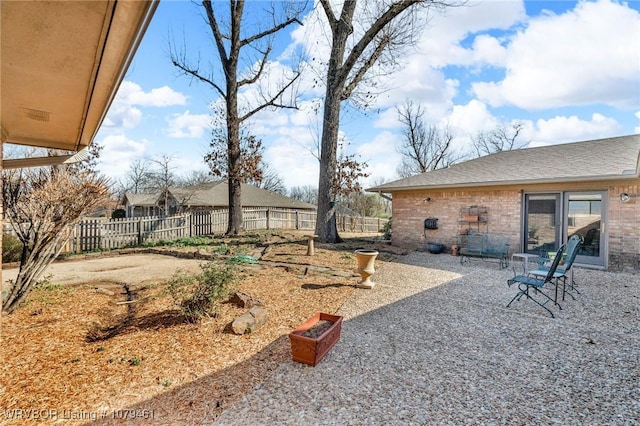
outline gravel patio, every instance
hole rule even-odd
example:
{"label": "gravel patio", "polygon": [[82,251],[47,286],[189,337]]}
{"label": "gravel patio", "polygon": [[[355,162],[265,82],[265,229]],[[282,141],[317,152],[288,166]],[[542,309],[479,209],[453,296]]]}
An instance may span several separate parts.
{"label": "gravel patio", "polygon": [[545,310],[526,299],[505,307],[518,290],[505,284],[513,274],[512,268],[500,270],[495,262],[476,260],[461,266],[456,257],[415,252],[382,266],[373,277],[377,284],[373,290],[358,290],[337,313],[344,316],[341,339],[317,367],[291,362],[282,365],[267,379],[216,420],[218,425],[373,425],[488,424],[637,425],[640,421],[640,275],[576,269],[575,279],[581,293],[574,301],[568,296],[561,311],[552,307],[557,318],[551,318]]}

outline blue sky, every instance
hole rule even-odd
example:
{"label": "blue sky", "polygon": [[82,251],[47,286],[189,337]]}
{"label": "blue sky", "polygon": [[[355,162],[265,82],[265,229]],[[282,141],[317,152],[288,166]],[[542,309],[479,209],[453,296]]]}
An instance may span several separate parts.
{"label": "blue sky", "polygon": [[[523,125],[523,140],[537,146],[640,133],[640,1],[559,1],[471,0],[466,7],[451,9],[444,15],[433,15],[416,45],[402,55],[400,69],[378,82],[385,89],[370,101],[369,110],[346,109],[340,128],[348,144],[344,151],[368,163],[366,186],[396,179],[401,127],[397,121],[396,106],[409,99],[426,107],[428,123],[449,127],[455,136],[454,149],[461,154],[470,150],[471,135],[516,123]],[[201,15],[201,8],[190,1],[161,1],[117,96],[95,141],[104,146],[100,169],[115,179],[123,177],[135,159],[173,155],[176,174],[186,174],[193,170],[208,170],[202,159],[209,145],[211,104],[220,101],[210,87],[180,75],[170,61],[169,43],[204,65],[217,62],[211,48],[211,36]],[[251,132],[264,141],[266,162],[280,175],[287,187],[318,184],[318,162],[313,154],[319,121],[312,108],[323,97],[321,88],[313,87],[313,73],[306,73],[301,80],[299,110],[264,111],[250,123]],[[266,81],[290,68],[291,51],[321,57],[327,53],[320,21],[314,18],[317,11],[310,10],[303,26],[279,35]],[[265,5],[264,1],[252,1],[245,8],[250,13]]]}

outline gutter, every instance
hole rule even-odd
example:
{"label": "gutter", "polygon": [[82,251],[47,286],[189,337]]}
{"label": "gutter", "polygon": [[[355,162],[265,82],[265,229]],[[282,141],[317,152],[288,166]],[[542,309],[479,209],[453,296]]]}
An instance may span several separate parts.
{"label": "gutter", "polygon": [[560,179],[556,178],[523,180],[505,181],[465,182],[437,185],[422,185],[395,187],[377,187],[366,189],[367,192],[386,193],[390,193],[403,191],[424,190],[431,190],[457,188],[497,186],[529,185],[551,183],[564,183],[589,182],[613,180],[630,180],[640,178],[640,175],[634,173],[632,174],[604,175],[580,177],[573,177],[569,179]]}

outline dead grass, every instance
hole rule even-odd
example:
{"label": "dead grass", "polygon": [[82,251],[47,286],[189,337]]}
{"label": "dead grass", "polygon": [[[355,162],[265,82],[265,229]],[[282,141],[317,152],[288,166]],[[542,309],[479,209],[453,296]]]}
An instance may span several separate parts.
{"label": "dead grass", "polygon": [[[320,311],[334,313],[352,293],[356,282],[354,248],[373,248],[371,243],[357,241],[331,246],[316,244],[316,256],[306,256],[306,242],[291,240],[252,248],[263,253],[260,266],[240,265],[242,280],[236,289],[262,300],[269,314],[268,324],[250,334],[238,336],[229,331],[229,324],[246,310],[228,303],[221,304],[215,317],[207,317],[198,325],[183,323],[162,281],[128,287],[136,303],[117,304],[128,300],[123,285],[95,282],[69,287],[52,286],[35,290],[21,309],[1,321],[0,405],[5,411],[0,423],[9,421],[8,416],[19,410],[46,410],[51,420],[63,421],[67,424],[82,424],[96,417],[106,423],[118,423],[125,417],[137,416],[136,424],[177,424],[210,422],[282,363],[290,362],[288,333],[311,315]],[[379,263],[393,256],[382,252]],[[114,292],[97,292],[95,287]]]}

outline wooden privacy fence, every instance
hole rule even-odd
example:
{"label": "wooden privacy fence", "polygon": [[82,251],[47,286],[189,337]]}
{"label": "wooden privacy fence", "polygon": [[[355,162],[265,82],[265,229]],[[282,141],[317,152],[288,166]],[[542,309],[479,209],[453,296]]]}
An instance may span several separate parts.
{"label": "wooden privacy fence", "polygon": [[[140,245],[147,243],[156,243],[162,240],[167,241],[188,237],[219,235],[227,231],[228,223],[228,209],[216,209],[214,210],[198,211],[166,217],[141,217],[117,219],[89,218],[83,220],[71,230],[70,239],[61,252],[80,252],[115,249]],[[248,231],[277,229],[288,230],[315,230],[316,212],[265,208],[243,208],[243,228]],[[337,225],[339,232],[367,233],[380,232],[388,219],[354,216],[337,215]],[[4,233],[13,233],[11,228],[5,225]]]}

